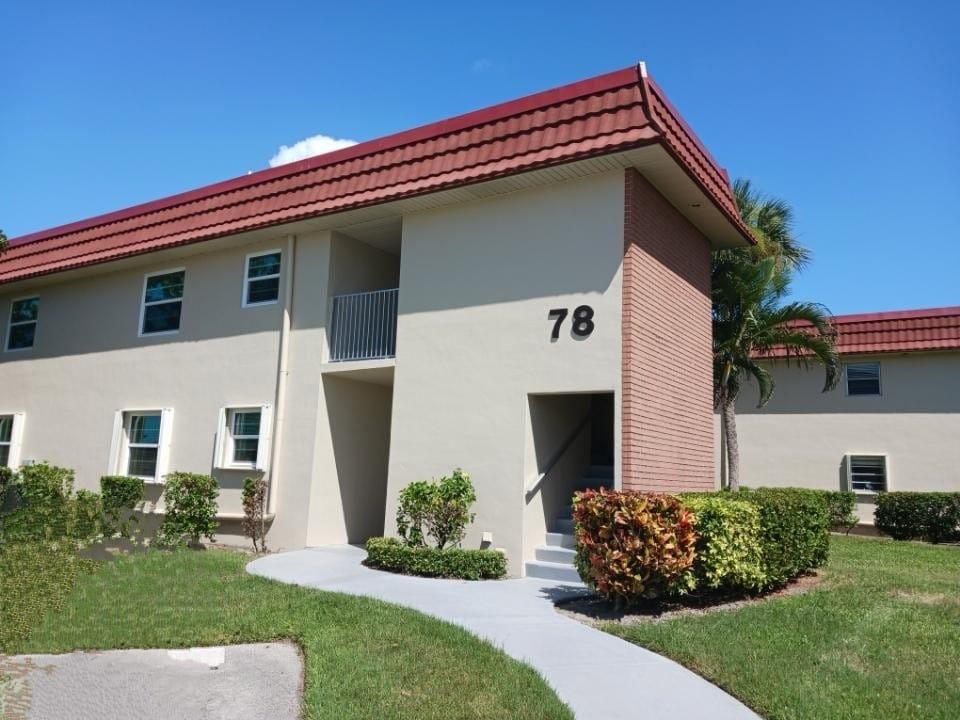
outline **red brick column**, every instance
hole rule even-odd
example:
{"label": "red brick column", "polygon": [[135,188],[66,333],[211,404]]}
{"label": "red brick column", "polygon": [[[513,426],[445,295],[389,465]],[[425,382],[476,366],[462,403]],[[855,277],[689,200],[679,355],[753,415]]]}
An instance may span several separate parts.
{"label": "red brick column", "polygon": [[710,247],[706,238],[694,227],[637,171],[629,168],[625,174],[622,358],[622,477],[624,489],[667,491],[714,489],[710,275]]}

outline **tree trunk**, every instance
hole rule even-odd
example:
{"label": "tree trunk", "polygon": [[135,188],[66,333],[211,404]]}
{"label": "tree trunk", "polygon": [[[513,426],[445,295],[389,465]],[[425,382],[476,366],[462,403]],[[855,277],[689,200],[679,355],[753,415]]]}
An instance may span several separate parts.
{"label": "tree trunk", "polygon": [[735,403],[731,401],[725,401],[722,406],[722,420],[727,459],[727,479],[729,489],[735,492],[739,490],[739,450],[735,414]]}

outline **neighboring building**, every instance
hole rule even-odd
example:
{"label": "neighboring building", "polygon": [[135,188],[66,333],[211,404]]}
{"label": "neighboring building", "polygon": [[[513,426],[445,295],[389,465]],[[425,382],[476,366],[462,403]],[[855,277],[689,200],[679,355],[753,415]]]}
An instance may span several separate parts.
{"label": "neighboring building", "polygon": [[[764,409],[756,409],[756,387],[745,389],[737,404],[737,425],[741,459],[741,483],[745,485],[802,486],[828,489],[852,489],[858,493],[858,513],[865,524],[873,521],[874,495],[883,491],[960,491],[960,307],[837,316],[835,321],[844,371],[837,389],[822,394],[823,368],[812,363],[808,370],[780,360],[771,362],[776,385],[774,396]],[[718,432],[716,450],[719,468],[720,445]]]}
{"label": "neighboring building", "polygon": [[514,575],[536,555],[531,571],[549,574],[570,557],[559,535],[542,548],[546,530],[564,530],[563,514],[575,486],[599,483],[660,490],[713,488],[709,266],[711,248],[746,245],[751,239],[738,214],[728,179],[640,65],[358,145],[14,240],[0,263],[0,317],[9,320],[0,364],[0,452],[9,464],[46,460],[76,469],[80,487],[96,488],[102,474],[134,474],[147,478],[153,504],[171,470],[211,473],[220,481],[221,537],[238,539],[242,479],[262,471],[270,481],[271,548],[352,542],[393,530],[397,492],[408,483],[463,468],[473,477],[479,498],[466,545],[505,547]]}

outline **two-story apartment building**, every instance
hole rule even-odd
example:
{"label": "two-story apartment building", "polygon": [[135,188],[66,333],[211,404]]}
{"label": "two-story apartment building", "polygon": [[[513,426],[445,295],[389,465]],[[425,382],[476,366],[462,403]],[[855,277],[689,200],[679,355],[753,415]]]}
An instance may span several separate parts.
{"label": "two-story apartment building", "polygon": [[[746,485],[802,486],[829,489],[851,489],[858,493],[858,513],[863,523],[872,524],[875,493],[886,491],[960,491],[960,307],[950,307],[836,316],[837,344],[843,363],[843,375],[837,389],[822,394],[823,372],[815,364],[808,370],[779,361],[770,362],[777,388],[768,406],[757,410],[755,388],[744,390],[737,404],[737,424],[741,455],[741,482]],[[718,473],[722,471],[718,421],[717,447]]]}
{"label": "two-story apartment building", "polygon": [[10,465],[45,460],[76,469],[79,486],[96,488],[101,474],[133,474],[148,480],[154,513],[165,473],[176,470],[212,473],[220,482],[221,537],[238,534],[242,479],[261,472],[269,479],[270,544],[274,549],[356,541],[392,530],[396,496],[403,485],[463,467],[478,487],[477,518],[465,543],[506,548],[515,575],[535,555],[576,486],[594,483],[653,489],[713,488],[709,263],[711,249],[752,242],[739,217],[727,177],[640,65],[354,146],[14,240],[0,262],[0,316],[6,323],[0,360],[0,457]]}

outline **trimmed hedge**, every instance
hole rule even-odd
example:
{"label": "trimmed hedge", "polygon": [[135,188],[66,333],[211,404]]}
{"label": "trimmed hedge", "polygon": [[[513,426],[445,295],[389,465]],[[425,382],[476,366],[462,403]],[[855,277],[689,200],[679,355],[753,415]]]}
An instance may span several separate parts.
{"label": "trimmed hedge", "polygon": [[821,494],[815,490],[796,488],[759,488],[750,490],[741,489],[736,496],[756,505],[760,515],[761,540],[763,548],[763,568],[767,588],[781,585],[814,568],[820,567],[826,563],[829,553],[829,517],[827,507]]}
{"label": "trimmed hedge", "polygon": [[481,549],[438,548],[423,546],[409,546],[394,538],[376,537],[368,539],[366,545],[368,555],[365,564],[370,567],[399,573],[430,577],[454,578],[472,580],[502,578],[506,573],[506,557],[501,551]]}
{"label": "trimmed hedge", "polygon": [[898,540],[922,539],[932,543],[953,542],[960,542],[960,493],[952,492],[887,492],[878,494],[876,498],[875,525],[877,530]]}
{"label": "trimmed hedge", "polygon": [[763,588],[767,580],[764,572],[760,512],[755,504],[726,493],[709,495],[683,496],[682,502],[694,512],[694,527],[697,534],[695,559],[691,572],[697,589],[727,590],[732,591],[741,589],[758,590]]}
{"label": "trimmed hedge", "polygon": [[669,593],[692,589],[693,578],[688,571],[694,563],[696,537],[693,524],[693,514],[676,496],[628,491],[609,491],[602,488],[575,493],[573,504],[573,518],[576,523],[577,554],[576,565],[581,578],[601,596],[620,605],[631,605],[643,599],[657,598]]}

